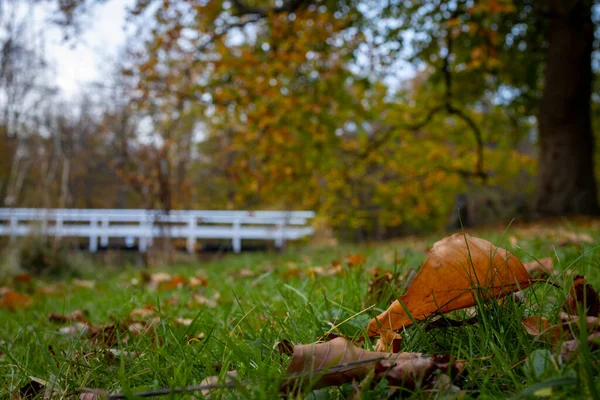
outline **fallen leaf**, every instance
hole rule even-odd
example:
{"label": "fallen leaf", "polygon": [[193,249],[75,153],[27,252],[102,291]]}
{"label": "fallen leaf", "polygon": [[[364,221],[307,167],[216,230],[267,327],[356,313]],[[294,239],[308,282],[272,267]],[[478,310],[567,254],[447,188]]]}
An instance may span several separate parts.
{"label": "fallen leaf", "polygon": [[592,243],[595,241],[591,235],[584,233],[579,234],[572,232],[566,231],[562,231],[558,233],[561,240],[560,239],[559,245],[562,246],[572,245],[576,246],[580,248],[583,247],[583,243]]}
{"label": "fallen leaf", "polygon": [[154,310],[154,306],[155,305],[149,304],[141,308],[136,309],[132,310],[129,314],[130,319],[145,319],[149,318],[154,317],[156,316],[156,312]]}
{"label": "fallen leaf", "polygon": [[75,278],[71,281],[74,286],[78,286],[79,287],[88,289],[92,289],[95,287],[96,283],[95,281],[87,280],[83,280]]}
{"label": "fallen leaf", "polygon": [[208,286],[209,281],[208,280],[208,279],[202,276],[194,276],[189,279],[189,286],[192,287],[197,287],[199,286],[204,287]]}
{"label": "fallen leaf", "polygon": [[591,285],[585,282],[585,277],[579,275],[574,278],[573,285],[566,299],[564,307],[565,311],[572,315],[577,315],[579,308],[584,309],[587,316],[596,316],[600,315],[600,300],[596,292]]}
{"label": "fallen leaf", "polygon": [[550,257],[546,257],[539,260],[534,260],[529,262],[523,263],[525,268],[531,277],[538,278],[547,276],[555,274],[554,273],[553,259]]}
{"label": "fallen leaf", "polygon": [[193,320],[193,319],[188,318],[184,318],[178,317],[173,320],[174,324],[178,326],[189,326],[192,324]]}
{"label": "fallen leaf", "polygon": [[[571,329],[574,325],[575,326],[579,327],[581,320],[578,315],[571,315],[565,312],[559,312],[559,318],[566,330],[567,328]],[[600,326],[600,317],[594,316],[586,316],[585,320],[587,332],[591,332],[596,331]]]}
{"label": "fallen leaf", "polygon": [[19,389],[19,395],[18,399],[25,400],[32,400],[40,397],[40,396],[45,390],[45,385],[42,384],[35,380],[30,380],[28,383]]}
{"label": "fallen leaf", "polygon": [[61,333],[71,337],[88,337],[95,328],[88,323],[78,322],[73,325],[68,326],[60,328],[59,331]]}
{"label": "fallen leaf", "polygon": [[188,281],[184,276],[180,275],[176,275],[165,281],[161,281],[158,285],[158,289],[161,290],[174,290],[182,287],[186,285]]}
{"label": "fallen leaf", "polygon": [[384,331],[397,330],[412,324],[414,320],[423,320],[437,313],[443,313],[476,305],[478,295],[485,299],[502,297],[531,285],[531,278],[520,260],[505,249],[500,248],[485,240],[462,233],[458,233],[436,242],[420,271],[412,282],[405,295],[396,300],[386,311],[369,322],[367,335],[374,336]]}
{"label": "fallen leaf", "polygon": [[48,321],[56,323],[68,323],[77,321],[80,322],[87,322],[87,312],[77,309],[68,314],[50,313],[48,315]]}
{"label": "fallen leaf", "polygon": [[292,356],[294,347],[290,341],[286,339],[284,339],[276,344],[276,348],[277,347],[280,354],[285,355]]}
{"label": "fallen leaf", "polygon": [[152,289],[156,289],[163,283],[168,282],[172,278],[170,274],[164,272],[160,272],[152,274],[148,274],[146,271],[141,274],[142,282]]}
{"label": "fallen leaf", "polygon": [[306,275],[310,277],[311,279],[315,279],[315,277],[319,277],[332,276],[337,275],[343,272],[343,267],[340,263],[332,266],[330,268],[318,267],[314,267],[306,269]]}
{"label": "fallen leaf", "polygon": [[350,266],[358,266],[362,265],[366,263],[366,259],[365,255],[361,254],[351,254],[346,257],[346,263]]}
{"label": "fallen leaf", "polygon": [[[580,340],[576,338],[568,341],[566,341],[562,344],[561,349],[560,357],[563,361],[567,361],[579,352]],[[600,348],[600,332],[594,332],[587,337],[587,341],[589,346],[590,351]]]}
{"label": "fallen leaf", "polygon": [[383,297],[387,295],[386,299],[396,291],[403,288],[403,281],[398,276],[393,274],[392,272],[379,270],[375,272],[375,274],[369,282],[366,295],[363,301],[362,306],[363,309],[371,305],[380,303]]}
{"label": "fallen leaf", "polygon": [[535,315],[527,318],[522,321],[522,325],[528,334],[535,336],[548,338],[551,343],[556,344],[560,339],[563,333],[562,327],[558,326],[554,326],[545,318],[539,315]]}
{"label": "fallen leaf", "polygon": [[2,294],[0,298],[0,307],[9,309],[10,311],[14,311],[18,309],[25,309],[31,306],[33,301],[31,297],[27,295],[18,292],[11,289],[2,288]]}
{"label": "fallen leaf", "polygon": [[[215,386],[219,385],[220,377],[218,376],[210,376],[201,381],[201,386],[210,386],[215,385]],[[224,384],[233,383],[237,380],[237,371],[227,371],[226,373],[225,380]],[[202,395],[206,397],[207,396],[220,388],[216,387],[214,388],[209,388],[201,390]]]}
{"label": "fallen leaf", "polygon": [[256,274],[253,271],[248,268],[243,268],[235,272],[231,275],[234,279],[243,278],[247,278],[252,277]]}
{"label": "fallen leaf", "polygon": [[454,375],[462,369],[462,365],[453,363],[449,358],[426,357],[419,353],[404,353],[392,354],[384,352],[371,352],[359,348],[344,338],[337,338],[329,342],[294,346],[292,359],[287,370],[288,380],[283,386],[282,390],[289,391],[308,384],[314,389],[363,380],[374,368],[375,374],[373,379],[377,382],[385,378],[390,384],[411,388],[421,381],[427,383],[435,371],[440,370],[445,372],[449,371]]}
{"label": "fallen leaf", "polygon": [[[206,306],[210,308],[214,308],[217,307],[217,302],[215,299],[211,299],[204,296],[196,293],[192,295],[192,299],[195,304],[205,305]],[[219,297],[216,293],[215,298]]]}

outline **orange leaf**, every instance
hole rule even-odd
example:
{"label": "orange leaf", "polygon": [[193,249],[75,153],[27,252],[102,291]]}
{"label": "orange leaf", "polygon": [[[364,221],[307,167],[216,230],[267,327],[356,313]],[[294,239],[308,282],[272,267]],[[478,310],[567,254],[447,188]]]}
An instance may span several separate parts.
{"label": "orange leaf", "polygon": [[363,265],[366,261],[366,257],[362,254],[351,254],[346,257],[346,261],[349,266],[356,266]]}
{"label": "orange leaf", "polygon": [[436,242],[420,271],[412,282],[405,295],[396,300],[386,311],[369,322],[367,335],[372,336],[380,334],[384,331],[397,330],[412,324],[414,320],[423,320],[437,313],[445,313],[455,310],[469,307],[477,304],[477,295],[485,299],[502,297],[512,292],[526,288],[532,283],[530,276],[520,260],[505,249],[499,248],[488,241],[465,234],[458,233]]}
{"label": "orange leaf", "polygon": [[12,311],[21,308],[29,308],[32,303],[32,299],[29,295],[22,294],[11,289],[7,289],[0,291],[3,294],[0,300],[0,307],[6,308]]}

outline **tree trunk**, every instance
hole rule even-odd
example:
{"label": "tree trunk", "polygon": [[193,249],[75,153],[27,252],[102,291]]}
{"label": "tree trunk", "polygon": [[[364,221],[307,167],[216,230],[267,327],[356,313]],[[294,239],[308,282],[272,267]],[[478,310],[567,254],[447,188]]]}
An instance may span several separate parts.
{"label": "tree trunk", "polygon": [[590,114],[590,102],[592,82],[591,57],[594,29],[591,18],[592,0],[555,0],[551,2],[551,12],[549,28],[549,45],[544,85],[538,117],[540,149],[537,188],[536,211],[542,215],[566,215],[599,214],[599,210],[593,158],[595,149]]}

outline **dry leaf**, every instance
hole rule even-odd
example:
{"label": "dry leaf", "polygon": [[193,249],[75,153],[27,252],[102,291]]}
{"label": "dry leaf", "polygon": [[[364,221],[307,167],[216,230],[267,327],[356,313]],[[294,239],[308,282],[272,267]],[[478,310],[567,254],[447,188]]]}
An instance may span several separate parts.
{"label": "dry leaf", "polygon": [[200,286],[204,287],[208,286],[208,282],[209,283],[207,278],[202,276],[197,275],[192,277],[189,280],[189,286],[191,287],[195,287]]}
{"label": "dry leaf", "polygon": [[[210,376],[201,381],[201,386],[205,386],[218,385],[219,383],[219,376]],[[237,380],[237,371],[227,371],[224,384],[233,383]],[[219,388],[211,388],[209,389],[202,389],[201,392],[204,397],[206,397],[213,392]]]}
{"label": "dry leaf", "polygon": [[366,257],[362,254],[351,254],[346,257],[346,261],[349,266],[358,266],[362,265],[366,263]]}
{"label": "dry leaf", "polygon": [[[573,325],[579,327],[581,321],[579,315],[571,315],[565,312],[560,312],[559,317],[565,329],[572,329]],[[597,330],[600,326],[600,318],[596,316],[586,316],[585,320],[586,322],[586,328],[588,332],[592,332]]]}
{"label": "dry leaf", "polygon": [[583,247],[583,243],[592,243],[595,241],[591,235],[584,233],[578,234],[573,232],[565,231],[559,232],[559,236],[561,240],[559,244],[561,246],[574,245],[580,248]]}
{"label": "dry leaf", "polygon": [[176,275],[168,280],[160,282],[158,285],[158,289],[161,290],[172,290],[180,288],[186,285],[188,281],[187,280],[184,276],[180,275]]}
{"label": "dry leaf", "polygon": [[567,298],[564,307],[567,312],[572,315],[578,315],[578,308],[585,308],[586,314],[588,316],[600,316],[600,301],[596,292],[591,285],[586,283],[584,276],[576,276],[574,279],[573,285]]}
{"label": "dry leaf", "polygon": [[50,313],[48,314],[48,318],[50,322],[59,323],[80,322],[87,322],[87,312],[77,309],[68,314]]}
{"label": "dry leaf", "polygon": [[88,289],[92,289],[95,287],[96,283],[97,282],[89,280],[85,280],[77,279],[76,278],[72,280],[72,284],[75,286],[76,286]]}
{"label": "dry leaf", "polygon": [[231,275],[234,279],[243,278],[247,278],[252,277],[256,274],[253,271],[248,268],[243,268],[235,272]]}
{"label": "dry leaf", "polygon": [[286,339],[285,339],[275,344],[278,349],[280,354],[291,356],[293,354],[294,348],[294,347],[290,341]]}
{"label": "dry leaf", "polygon": [[[499,248],[488,241],[465,234],[458,233],[439,241],[435,244],[423,266],[408,288],[406,295],[402,296],[385,311],[370,322],[368,328],[368,336],[375,336],[384,331],[397,330],[414,323],[409,314],[416,320],[423,320],[436,313],[443,313],[476,305],[476,298],[479,294],[485,299],[502,297],[531,285],[531,279],[521,261],[505,249]],[[399,301],[405,305],[407,312]]]}
{"label": "dry leaf", "polygon": [[559,326],[554,326],[545,318],[539,315],[535,315],[527,318],[522,321],[522,325],[527,332],[531,335],[535,336],[539,336],[547,338],[550,342],[554,344],[558,342],[563,334],[563,329]]}
{"label": "dry leaf", "polygon": [[90,332],[96,328],[92,327],[90,324],[83,322],[78,322],[73,325],[68,326],[60,328],[59,331],[61,333],[71,337],[85,337],[89,336]]}
{"label": "dry leaf", "polygon": [[132,319],[144,319],[154,317],[156,316],[156,313],[154,309],[154,305],[150,304],[149,304],[141,308],[135,309],[130,312],[129,317]]}
{"label": "dry leaf", "polygon": [[219,294],[215,294],[215,299],[211,299],[197,293],[192,295],[192,299],[195,304],[205,305],[206,306],[210,308],[214,308],[217,307],[217,301],[215,301],[219,298]]}
{"label": "dry leaf", "polygon": [[[560,356],[563,361],[566,361],[579,351],[580,341],[579,339],[572,339],[563,343],[561,347],[561,352]],[[587,341],[589,346],[590,351],[600,348],[600,332],[594,332],[587,337]]]}
{"label": "dry leaf", "polygon": [[290,381],[285,383],[282,389],[288,391],[310,383],[312,389],[348,383],[354,381],[361,381],[371,370],[375,370],[374,381],[379,381],[385,378],[392,384],[411,388],[422,379],[426,383],[436,370],[459,372],[463,365],[452,363],[449,358],[442,361],[434,357],[428,358],[419,353],[403,353],[393,354],[382,352],[373,352],[360,349],[344,338],[337,338],[329,342],[294,346],[292,359],[287,371]]}
{"label": "dry leaf", "polygon": [[553,259],[550,257],[546,257],[539,260],[534,260],[529,262],[523,263],[525,268],[532,278],[539,278],[551,275],[555,274],[554,273]]}
{"label": "dry leaf", "polygon": [[33,302],[31,297],[13,290],[12,289],[2,288],[2,294],[0,298],[0,307],[9,309],[11,311],[15,311],[16,309],[20,309],[29,308]]}

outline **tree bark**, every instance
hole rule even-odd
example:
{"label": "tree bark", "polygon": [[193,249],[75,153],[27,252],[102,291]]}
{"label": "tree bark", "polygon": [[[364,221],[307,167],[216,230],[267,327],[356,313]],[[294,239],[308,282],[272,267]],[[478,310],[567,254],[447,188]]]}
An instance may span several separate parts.
{"label": "tree bark", "polygon": [[540,150],[537,186],[536,211],[542,215],[575,215],[598,214],[600,210],[598,203],[597,188],[594,173],[594,155],[595,147],[590,114],[590,102],[592,83],[591,56],[594,36],[594,29],[591,17],[592,0],[556,0],[550,2],[549,47],[548,51],[544,86],[538,116]]}

